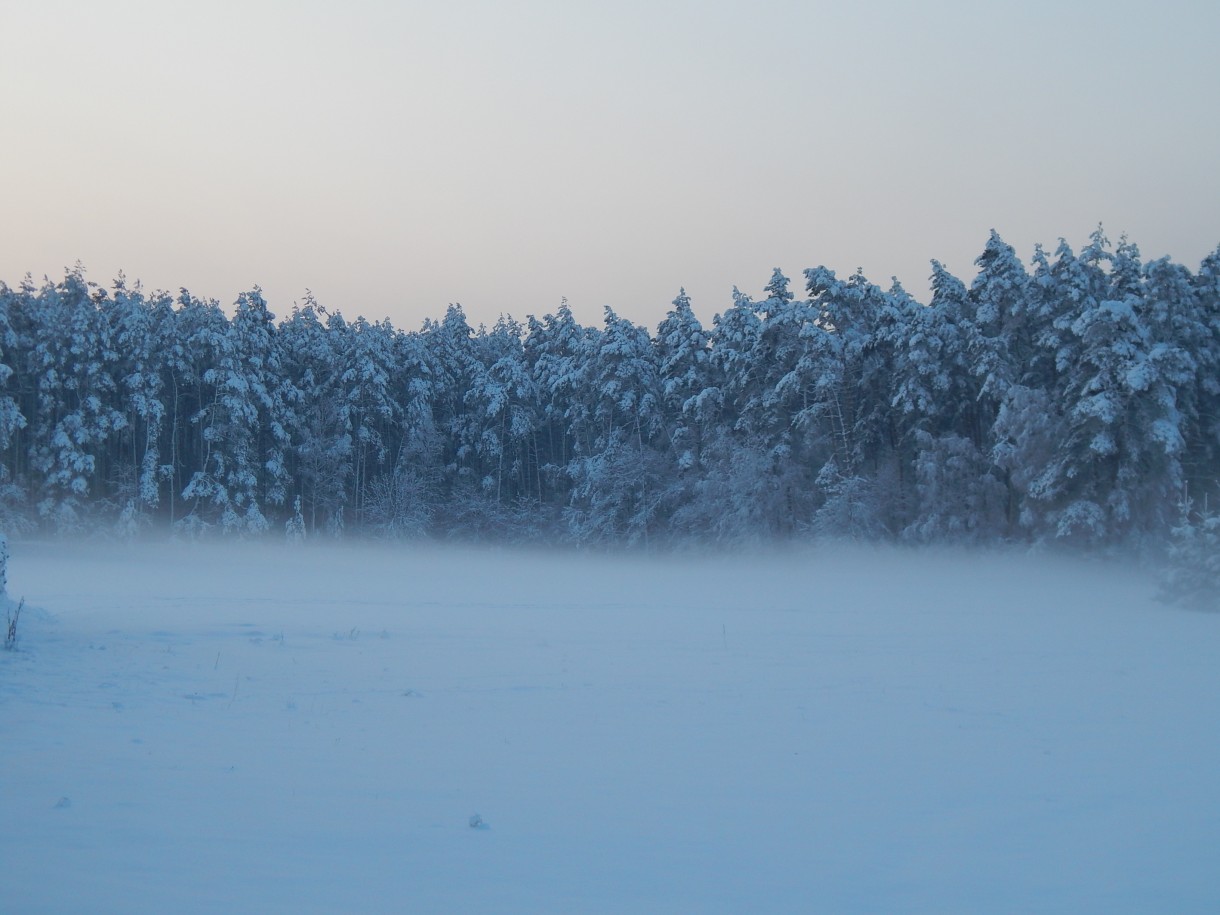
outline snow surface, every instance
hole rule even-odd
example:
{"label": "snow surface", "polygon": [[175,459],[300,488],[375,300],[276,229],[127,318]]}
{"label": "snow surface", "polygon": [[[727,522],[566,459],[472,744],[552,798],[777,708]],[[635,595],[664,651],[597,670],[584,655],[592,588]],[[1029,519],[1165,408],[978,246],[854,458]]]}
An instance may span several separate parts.
{"label": "snow surface", "polygon": [[858,549],[649,560],[408,547],[17,544],[12,545],[9,594],[27,599],[18,651],[0,653],[0,910],[15,912],[1153,912],[1220,910],[1220,778],[1220,618],[1157,604],[1153,579],[1133,569],[1031,556]]}

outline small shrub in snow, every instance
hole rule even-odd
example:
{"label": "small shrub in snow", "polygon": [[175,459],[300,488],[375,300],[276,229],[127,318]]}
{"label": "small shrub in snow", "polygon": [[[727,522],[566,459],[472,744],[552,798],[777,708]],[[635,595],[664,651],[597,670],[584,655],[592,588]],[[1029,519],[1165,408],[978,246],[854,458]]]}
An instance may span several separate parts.
{"label": "small shrub in snow", "polygon": [[1199,609],[1220,610],[1220,516],[1210,512],[1192,513],[1189,501],[1183,507],[1181,524],[1174,528],[1169,554],[1169,565],[1162,581],[1162,596],[1170,601]]}
{"label": "small shrub in snow", "polygon": [[306,538],[306,526],[302,512],[301,499],[299,495],[295,497],[293,515],[285,524],[286,539],[291,543],[302,543]]}
{"label": "small shrub in snow", "polygon": [[6,621],[4,645],[4,649],[11,651],[15,649],[18,637],[18,623],[24,604],[24,600],[20,601],[14,609],[7,598],[3,598],[6,605]]}
{"label": "small shrub in snow", "polygon": [[17,640],[18,624],[21,612],[24,605],[23,599],[15,608],[7,595],[7,565],[9,554],[6,537],[0,533],[0,603],[5,607],[4,650],[15,650]]}
{"label": "small shrub in snow", "polygon": [[431,481],[424,475],[411,468],[401,465],[390,474],[379,477],[366,487],[364,508],[367,522],[371,528],[383,536],[392,539],[419,537],[426,535],[430,523]]}
{"label": "small shrub in snow", "polygon": [[151,527],[152,519],[141,511],[134,500],[128,500],[113,526],[113,532],[118,538],[128,540],[134,539],[144,529]]}

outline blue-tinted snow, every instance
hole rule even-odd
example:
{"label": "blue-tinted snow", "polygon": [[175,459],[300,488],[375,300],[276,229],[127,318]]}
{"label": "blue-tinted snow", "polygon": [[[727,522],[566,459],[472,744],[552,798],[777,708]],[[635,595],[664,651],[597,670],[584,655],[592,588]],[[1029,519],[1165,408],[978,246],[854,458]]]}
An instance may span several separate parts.
{"label": "blue-tinted snow", "polygon": [[2,910],[17,912],[1105,912],[1204,912],[1220,908],[1214,853],[1220,846],[1220,727],[1220,617],[1168,608],[1153,601],[1154,582],[1135,570],[1037,557],[863,549],[629,561],[558,554],[324,547],[315,542],[294,550],[201,546],[84,547],[15,543],[8,589],[46,612],[26,616],[20,652],[0,654]]}

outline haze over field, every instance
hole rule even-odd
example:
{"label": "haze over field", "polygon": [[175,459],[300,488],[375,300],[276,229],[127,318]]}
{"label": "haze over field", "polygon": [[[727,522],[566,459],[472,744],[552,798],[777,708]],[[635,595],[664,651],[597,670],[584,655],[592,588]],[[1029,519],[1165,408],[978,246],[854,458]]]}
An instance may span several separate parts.
{"label": "haze over field", "polygon": [[18,652],[0,652],[0,731],[5,746],[0,851],[6,874],[0,907],[22,912],[405,912],[781,912],[1204,913],[1220,906],[1212,854],[1220,841],[1220,791],[1213,773],[1220,743],[1213,712],[1220,697],[1218,618],[1156,604],[1152,579],[1127,567],[1001,553],[842,549],[634,561],[502,551],[181,545],[102,546],[28,542],[14,546],[9,592],[30,602]]}

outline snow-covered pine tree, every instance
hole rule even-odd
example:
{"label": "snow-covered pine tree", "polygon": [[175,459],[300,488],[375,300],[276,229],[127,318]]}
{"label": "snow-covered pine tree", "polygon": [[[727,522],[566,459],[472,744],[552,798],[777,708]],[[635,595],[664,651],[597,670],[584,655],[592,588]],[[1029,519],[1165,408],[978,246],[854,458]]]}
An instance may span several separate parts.
{"label": "snow-covered pine tree", "polygon": [[118,440],[118,451],[111,463],[113,496],[120,507],[120,517],[124,530],[129,533],[151,522],[151,513],[159,506],[162,484],[166,476],[160,452],[166,410],[162,368],[163,356],[158,353],[158,322],[171,308],[169,296],[160,292],[150,300],[144,296],[139,286],[129,287],[121,273],[109,298],[102,301],[103,316],[108,321],[118,357],[112,366],[120,406],[126,421]]}
{"label": "snow-covered pine tree", "polygon": [[20,353],[20,337],[12,321],[13,311],[20,311],[20,301],[25,294],[25,290],[12,290],[0,281],[0,524],[9,529],[24,525],[26,521],[25,494],[16,477],[21,447],[17,437],[27,424],[18,402],[20,391],[13,397],[13,388],[19,388],[19,380],[11,363]]}
{"label": "snow-covered pine tree", "polygon": [[596,431],[591,412],[592,399],[590,377],[600,332],[595,328],[583,328],[575,319],[565,298],[555,314],[549,314],[540,320],[532,316],[528,319],[528,332],[524,342],[524,356],[539,398],[539,429],[536,439],[539,497],[543,503],[558,507],[566,504],[571,487],[571,467],[577,456],[592,453]]}
{"label": "snow-covered pine tree", "polygon": [[[1001,452],[993,452],[993,463],[1001,469],[1005,488],[1005,526],[1009,533],[1018,531],[1023,496],[1002,461],[1004,442],[995,426],[1006,400],[1011,404],[1010,389],[1020,384],[1025,367],[1031,364],[1037,348],[1034,326],[1031,320],[1031,294],[1029,274],[1011,247],[993,229],[983,252],[974,262],[980,270],[971,284],[968,300],[971,332],[970,356],[979,394],[976,403],[979,414],[979,424],[990,446],[1001,446]],[[1024,402],[1024,392],[1019,392],[1015,401]]]}
{"label": "snow-covered pine tree", "polygon": [[280,390],[289,418],[289,429],[292,485],[302,502],[302,516],[308,531],[324,531],[335,533],[343,529],[345,512],[349,504],[352,467],[353,439],[345,412],[340,353],[346,344],[347,325],[340,316],[328,313],[308,295],[303,306],[294,307],[291,317],[280,325],[279,336],[282,352]]}
{"label": "snow-covered pine tree", "polygon": [[467,483],[474,471],[470,465],[474,459],[477,434],[472,431],[466,415],[465,395],[472,385],[477,361],[472,342],[473,332],[460,305],[451,304],[441,322],[427,321],[424,326],[425,347],[430,359],[430,371],[433,382],[433,413],[436,426],[445,445],[442,497],[446,502],[458,483]]}
{"label": "snow-covered pine tree", "polygon": [[792,455],[794,434],[798,415],[809,406],[809,349],[805,335],[816,323],[816,314],[808,301],[796,299],[790,288],[790,280],[777,267],[765,289],[767,298],[756,304],[761,323],[755,347],[750,356],[753,379],[758,389],[743,407],[756,415],[757,428],[771,449],[780,449],[786,455]]}
{"label": "snow-covered pine tree", "polygon": [[450,520],[455,533],[479,537],[502,536],[511,524],[519,499],[533,500],[537,488],[536,463],[530,452],[538,425],[537,396],[534,380],[526,366],[521,324],[503,315],[490,331],[482,327],[472,340],[474,359],[470,365],[470,383],[462,402],[473,447],[470,479],[461,489]]}
{"label": "snow-covered pine tree", "polygon": [[572,463],[573,489],[567,512],[570,535],[577,541],[607,541],[646,542],[659,524],[664,492],[665,462],[654,445],[662,426],[660,378],[650,337],[646,330],[621,317],[607,305],[603,329],[592,367],[592,419],[598,429],[592,452]]}
{"label": "snow-covered pine tree", "polygon": [[776,387],[801,357],[800,327],[809,322],[808,302],[796,303],[786,276],[777,267],[766,288],[767,298],[759,304],[734,287],[732,307],[715,317],[711,340],[710,368],[715,384],[696,397],[695,406],[717,420],[704,437],[706,475],[696,483],[697,497],[677,516],[683,527],[722,540],[748,540],[790,533],[801,518],[808,517],[808,468],[791,457],[792,416],[786,392],[776,392]]}
{"label": "snow-covered pine tree", "polygon": [[269,528],[268,509],[283,504],[286,494],[285,453],[289,439],[276,396],[280,364],[273,317],[257,287],[239,296],[233,321],[199,327],[201,343],[210,350],[211,364],[202,374],[202,383],[210,392],[195,419],[202,425],[203,457],[182,495],[194,503],[193,518],[204,523],[218,523],[224,533],[262,534]]}
{"label": "snow-covered pine tree", "polygon": [[211,509],[220,503],[209,497],[215,495],[207,485],[192,485],[200,474],[210,472],[210,453],[214,445],[208,417],[215,398],[215,387],[205,379],[225,345],[227,319],[216,301],[199,300],[183,288],[176,299],[176,308],[158,311],[157,350],[161,355],[166,403],[167,442],[163,471],[169,480],[168,495],[168,521],[176,530],[201,531],[216,519]]}
{"label": "snow-covered pine tree", "polygon": [[346,328],[339,354],[342,392],[340,415],[352,438],[352,492],[349,499],[357,526],[363,522],[363,503],[369,484],[379,475],[391,471],[400,442],[402,414],[400,404],[391,387],[395,356],[395,331],[388,321],[370,323],[361,317]]}
{"label": "snow-covered pine tree", "polygon": [[[803,427],[817,429],[826,447],[825,458],[817,469],[816,485],[824,501],[815,524],[822,529],[857,536],[879,536],[887,526],[894,485],[877,486],[885,475],[893,476],[896,429],[891,414],[893,357],[891,341],[902,336],[911,302],[905,293],[886,295],[858,271],[846,281],[839,281],[833,271],[823,267],[805,271],[806,285],[817,317],[815,326],[805,328],[803,336],[809,343],[810,377],[814,379],[812,395],[799,420]],[[841,530],[849,522],[851,531]]]}
{"label": "snow-covered pine tree", "polygon": [[95,298],[105,295],[86,279],[79,265],[56,284],[46,283],[35,297],[29,298],[30,344],[27,357],[35,397],[28,445],[30,467],[38,477],[38,518],[59,532],[78,530],[86,523],[95,503],[99,480],[106,480],[106,468],[98,465],[109,456],[108,442],[125,425],[125,417],[115,408],[114,383],[109,366],[118,359],[106,324],[102,319]]}
{"label": "snow-covered pine tree", "polygon": [[755,354],[759,352],[762,325],[756,305],[749,296],[735,287],[732,291],[733,304],[722,313],[714,316],[711,337],[710,365],[712,374],[722,394],[723,422],[740,440],[751,437],[760,422],[759,409],[763,393],[762,382],[759,377],[763,368],[755,363]]}
{"label": "snow-covered pine tree", "polygon": [[909,309],[907,328],[892,341],[894,365],[892,402],[903,452],[903,466],[911,468],[908,486],[914,487],[913,503],[901,533],[904,538],[922,541],[976,541],[992,536],[996,529],[995,511],[1002,506],[988,456],[981,446],[984,436],[978,425],[977,389],[969,358],[971,328],[968,323],[965,285],[937,261],[932,261],[932,295],[930,306]]}
{"label": "snow-covered pine tree", "polygon": [[683,288],[672,302],[672,308],[658,327],[654,342],[661,387],[662,420],[667,430],[672,459],[679,476],[700,466],[704,426],[700,419],[698,398],[708,389],[711,378],[709,336],[692,310],[690,299]]}
{"label": "snow-covered pine tree", "polygon": [[1130,294],[1121,300],[1107,299],[1085,307],[1070,329],[1078,341],[1074,363],[1064,367],[1065,417],[1050,465],[1031,483],[1030,498],[1044,508],[1054,536],[1092,543],[1106,543],[1168,528],[1171,520],[1163,515],[1182,488],[1181,456],[1184,445],[1175,389],[1190,376],[1179,350],[1155,339],[1140,298]]}

